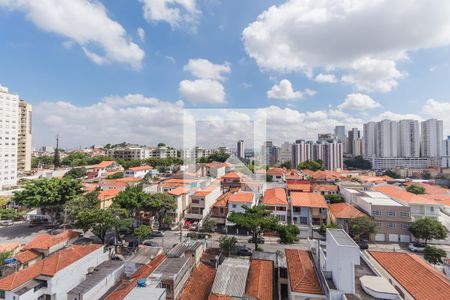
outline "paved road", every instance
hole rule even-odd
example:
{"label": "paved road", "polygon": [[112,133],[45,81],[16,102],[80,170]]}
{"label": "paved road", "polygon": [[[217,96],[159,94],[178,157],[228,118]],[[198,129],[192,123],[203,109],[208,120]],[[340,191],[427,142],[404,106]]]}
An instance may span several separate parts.
{"label": "paved road", "polygon": [[11,226],[0,226],[0,243],[10,242],[15,241],[22,243],[26,243],[38,234],[47,232],[44,226],[30,227],[28,223],[22,222],[16,222],[16,224]]}

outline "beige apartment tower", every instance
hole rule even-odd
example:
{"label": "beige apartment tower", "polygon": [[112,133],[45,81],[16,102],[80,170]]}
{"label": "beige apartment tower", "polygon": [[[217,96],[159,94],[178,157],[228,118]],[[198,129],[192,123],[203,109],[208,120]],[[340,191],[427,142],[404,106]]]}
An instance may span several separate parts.
{"label": "beige apartment tower", "polygon": [[17,159],[17,168],[18,172],[29,172],[31,169],[32,145],[32,106],[23,100],[19,100],[19,117],[18,136]]}

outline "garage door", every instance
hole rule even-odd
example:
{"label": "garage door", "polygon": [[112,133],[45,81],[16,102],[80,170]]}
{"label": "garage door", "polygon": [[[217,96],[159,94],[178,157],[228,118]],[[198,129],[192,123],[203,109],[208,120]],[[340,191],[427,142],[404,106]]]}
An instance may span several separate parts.
{"label": "garage door", "polygon": [[400,235],[400,242],[407,243],[411,242],[410,241],[410,235]]}
{"label": "garage door", "polygon": [[375,241],[381,242],[385,241],[385,235],[383,234],[375,234]]}
{"label": "garage door", "polygon": [[389,241],[392,242],[397,242],[399,241],[399,237],[398,234],[389,234]]}

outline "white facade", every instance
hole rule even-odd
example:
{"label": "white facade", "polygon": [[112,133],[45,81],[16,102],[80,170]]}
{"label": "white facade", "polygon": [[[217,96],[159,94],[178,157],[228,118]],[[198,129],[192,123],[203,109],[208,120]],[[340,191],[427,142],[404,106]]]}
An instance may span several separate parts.
{"label": "white facade", "polygon": [[32,106],[24,101],[20,99],[19,106],[19,119],[18,144],[17,163],[18,171],[25,171],[27,172],[31,170],[32,144]]}
{"label": "white facade", "polygon": [[128,160],[134,159],[141,160],[146,159],[150,157],[150,150],[146,148],[142,147],[127,147],[125,148],[116,148],[110,149],[107,151],[107,155],[112,157],[117,158]]}
{"label": "white facade", "polygon": [[346,145],[347,139],[345,130],[345,126],[341,125],[340,126],[336,126],[334,130],[334,134],[336,139],[344,144],[344,151],[346,154],[347,149]]}
{"label": "white facade", "polygon": [[422,157],[441,157],[441,152],[443,136],[443,120],[429,119],[421,123],[421,153]]}
{"label": "white facade", "polygon": [[375,122],[370,122],[363,125],[364,145],[364,156],[369,157],[375,156],[376,154],[376,136],[375,132],[376,124]]}
{"label": "white facade", "polygon": [[9,93],[7,88],[0,86],[0,190],[5,187],[17,185],[17,163],[18,143],[19,121],[19,98],[17,95]]}
{"label": "white facade", "polygon": [[420,157],[420,137],[419,122],[416,120],[400,120],[399,123],[400,152],[400,157]]}
{"label": "white facade", "polygon": [[244,142],[243,140],[239,140],[237,143],[237,157],[240,158],[245,158],[245,153]]}
{"label": "white facade", "polygon": [[444,168],[450,168],[450,136],[445,140],[444,140],[442,145],[441,160],[441,167]]}
{"label": "white facade", "polygon": [[440,161],[432,158],[427,158],[419,157],[415,158],[413,157],[409,158],[391,157],[367,157],[372,163],[372,169],[377,170],[382,170],[393,169],[397,167],[401,168],[416,169],[425,169],[430,167],[439,165]]}
{"label": "white facade", "polygon": [[375,129],[375,137],[376,155],[379,157],[397,157],[399,148],[399,137],[398,122],[390,120],[384,120],[377,122]]}

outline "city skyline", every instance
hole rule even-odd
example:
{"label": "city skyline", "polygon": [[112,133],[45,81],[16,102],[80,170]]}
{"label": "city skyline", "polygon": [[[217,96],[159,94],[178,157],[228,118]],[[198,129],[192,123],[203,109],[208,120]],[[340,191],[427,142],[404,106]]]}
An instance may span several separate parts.
{"label": "city skyline", "polygon": [[[332,132],[336,125],[361,128],[364,122],[386,119],[423,119],[435,118],[444,120],[444,135],[450,135],[449,87],[442,78],[450,77],[448,17],[450,4],[436,0],[434,5],[427,4],[407,5],[400,1],[394,5],[383,0],[371,5],[365,3],[352,10],[357,3],[328,5],[328,1],[313,3],[301,0],[279,1],[249,1],[245,3],[230,1],[163,1],[163,9],[156,12],[153,1],[106,2],[78,0],[70,4],[59,4],[59,10],[45,9],[55,1],[0,1],[0,27],[15,29],[1,31],[0,36],[4,45],[0,51],[0,62],[5,72],[0,75],[0,83],[34,106],[34,146],[52,144],[55,135],[60,133],[64,148],[126,141],[150,144],[160,141],[175,145],[181,133],[181,108],[252,108],[267,112],[270,125],[268,138],[279,144],[299,138],[311,139],[319,132]],[[294,16],[315,15],[318,10],[326,12],[321,23],[304,21],[305,33],[298,28],[298,35],[293,34],[296,25]],[[338,44],[311,43],[308,31],[314,35],[340,36]],[[407,35],[391,22],[383,23],[391,17],[410,29],[418,28],[418,36]],[[272,44],[297,50],[280,56]],[[414,16],[419,13],[427,21],[430,26],[418,25]],[[256,38],[262,36],[276,37],[278,43]],[[210,134],[212,138],[231,129],[228,125],[221,131]],[[284,23],[274,26],[273,18],[282,18]],[[337,24],[337,16],[342,20],[345,35]],[[362,22],[367,14],[373,23]],[[87,17],[93,20],[88,26],[83,22]],[[359,37],[358,44],[346,37]],[[237,10],[241,12],[238,16],[228,12]],[[360,30],[372,33],[361,36]],[[229,144],[242,137],[236,136]],[[305,9],[297,11],[302,3]],[[71,27],[65,22],[71,19]]]}

